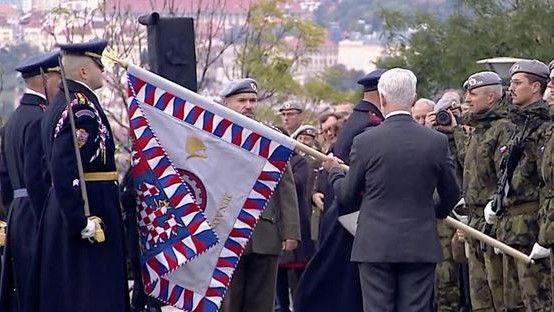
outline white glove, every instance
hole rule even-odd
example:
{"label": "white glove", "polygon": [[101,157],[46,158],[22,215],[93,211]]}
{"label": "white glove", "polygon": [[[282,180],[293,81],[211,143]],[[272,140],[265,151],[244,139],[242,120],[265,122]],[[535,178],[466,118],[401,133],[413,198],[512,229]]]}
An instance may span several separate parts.
{"label": "white glove", "polygon": [[500,255],[504,253],[499,249],[495,247],[493,249],[495,254],[498,255]]}
{"label": "white glove", "polygon": [[90,239],[94,238],[96,230],[96,223],[93,221],[87,218],[87,224],[85,228],[81,231],[81,235],[83,239]]}
{"label": "white glove", "polygon": [[465,206],[465,199],[462,197],[455,206],[455,208],[459,207],[460,206]]}
{"label": "white glove", "polygon": [[484,215],[486,222],[487,223],[492,225],[493,224],[497,221],[498,218],[496,214],[492,209],[492,207],[493,201],[489,201],[491,202],[488,202],[484,209]]}
{"label": "white glove", "polygon": [[537,243],[535,243],[529,256],[531,258],[536,260],[546,258],[550,256],[550,251],[549,247],[548,249],[543,247]]}

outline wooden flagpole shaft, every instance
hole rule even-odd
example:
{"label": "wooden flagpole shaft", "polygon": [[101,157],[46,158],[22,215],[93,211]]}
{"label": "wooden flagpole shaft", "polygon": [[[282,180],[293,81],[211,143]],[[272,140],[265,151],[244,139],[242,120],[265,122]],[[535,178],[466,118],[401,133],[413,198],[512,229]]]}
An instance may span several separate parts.
{"label": "wooden flagpole shaft", "polygon": [[499,249],[503,253],[511,256],[517,260],[525,263],[530,264],[534,263],[533,259],[532,259],[527,255],[513,248],[508,245],[489,236],[451,217],[448,217],[443,221],[450,226],[462,231],[473,238],[481,241],[495,248]]}
{"label": "wooden flagpole shaft", "polygon": [[[451,217],[447,217],[445,220],[446,224],[462,231],[473,238],[484,242],[493,247],[498,249],[504,253],[513,257],[517,260],[528,264],[533,263],[533,260],[527,255],[509,246],[504,243],[493,238]],[[308,146],[297,141],[295,141],[295,149],[299,150],[317,159],[324,161],[326,160],[328,156]],[[350,168],[346,165],[341,163],[341,167],[346,171]]]}

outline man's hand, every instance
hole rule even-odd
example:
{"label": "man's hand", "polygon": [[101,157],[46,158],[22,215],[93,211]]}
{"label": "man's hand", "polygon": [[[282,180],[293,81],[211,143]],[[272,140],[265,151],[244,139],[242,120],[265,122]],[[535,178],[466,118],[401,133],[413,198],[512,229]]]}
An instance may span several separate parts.
{"label": "man's hand", "polygon": [[484,211],[484,216],[487,223],[492,225],[493,224],[497,221],[498,218],[496,214],[493,210],[492,207],[493,201],[491,201],[485,206]]}
{"label": "man's hand", "polygon": [[458,229],[458,231],[457,229],[454,235],[456,240],[461,242],[465,242],[466,240],[465,233],[462,231]]}
{"label": "man's hand", "polygon": [[537,243],[535,243],[529,256],[531,258],[537,260],[549,257],[550,255],[550,249],[542,246]]}
{"label": "man's hand", "polygon": [[315,206],[321,211],[325,210],[324,209],[324,194],[319,192],[317,192],[312,195],[312,200]]}
{"label": "man's hand", "polygon": [[298,245],[298,241],[296,240],[290,240],[288,239],[282,242],[282,250],[285,251],[291,251],[296,249]]}
{"label": "man's hand", "polygon": [[336,157],[331,153],[327,156],[327,157],[325,161],[323,163],[323,167],[328,171],[333,168],[340,168],[340,165],[344,163],[342,160]]}
{"label": "man's hand", "polygon": [[433,128],[436,124],[436,113],[434,111],[427,113],[427,114],[425,118],[425,126],[429,128]]}

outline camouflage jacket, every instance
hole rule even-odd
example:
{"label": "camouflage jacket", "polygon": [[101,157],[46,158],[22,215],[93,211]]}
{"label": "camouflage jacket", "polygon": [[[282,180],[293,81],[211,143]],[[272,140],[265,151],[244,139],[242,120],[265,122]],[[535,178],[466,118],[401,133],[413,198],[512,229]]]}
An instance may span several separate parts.
{"label": "camouflage jacket", "polygon": [[479,218],[471,218],[475,224],[470,224],[473,226],[482,226],[481,221],[483,221],[482,212],[485,206],[492,198],[497,188],[497,184],[500,168],[500,164],[503,153],[506,149],[510,136],[515,126],[507,118],[507,114],[501,110],[495,105],[488,111],[484,113],[471,116],[469,120],[468,124],[474,128],[469,140],[466,150],[466,156],[464,162],[463,184],[464,198],[472,216],[478,215]]}
{"label": "camouflage jacket", "polygon": [[499,239],[508,244],[523,246],[530,246],[536,242],[539,235],[538,212],[515,213],[517,207],[523,204],[535,203],[539,205],[539,190],[543,183],[539,174],[546,131],[550,124],[551,116],[549,108],[543,100],[523,108],[513,107],[509,117],[516,126],[516,131],[522,131],[523,125],[527,123],[523,141],[524,147],[523,153],[514,171],[510,186],[510,190],[504,204],[506,208],[506,213],[500,217],[497,234]]}
{"label": "camouflage jacket", "polygon": [[541,189],[539,217],[539,228],[540,226],[538,241],[542,246],[550,246],[554,245],[554,134],[554,125],[550,125],[545,132],[545,143],[543,149],[540,173],[544,184]]}

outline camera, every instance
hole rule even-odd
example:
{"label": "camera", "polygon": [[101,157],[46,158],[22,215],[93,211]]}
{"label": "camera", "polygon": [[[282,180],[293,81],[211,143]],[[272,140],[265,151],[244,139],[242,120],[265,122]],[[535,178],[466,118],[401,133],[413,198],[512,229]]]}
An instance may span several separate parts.
{"label": "camera", "polygon": [[459,107],[459,100],[454,96],[449,95],[445,95],[439,100],[435,106],[436,120],[436,124],[440,126],[450,126],[452,123],[452,116],[450,110]]}
{"label": "camera", "polygon": [[451,115],[448,109],[441,109],[436,112],[436,124],[442,126],[448,126],[452,124],[452,120]]}

